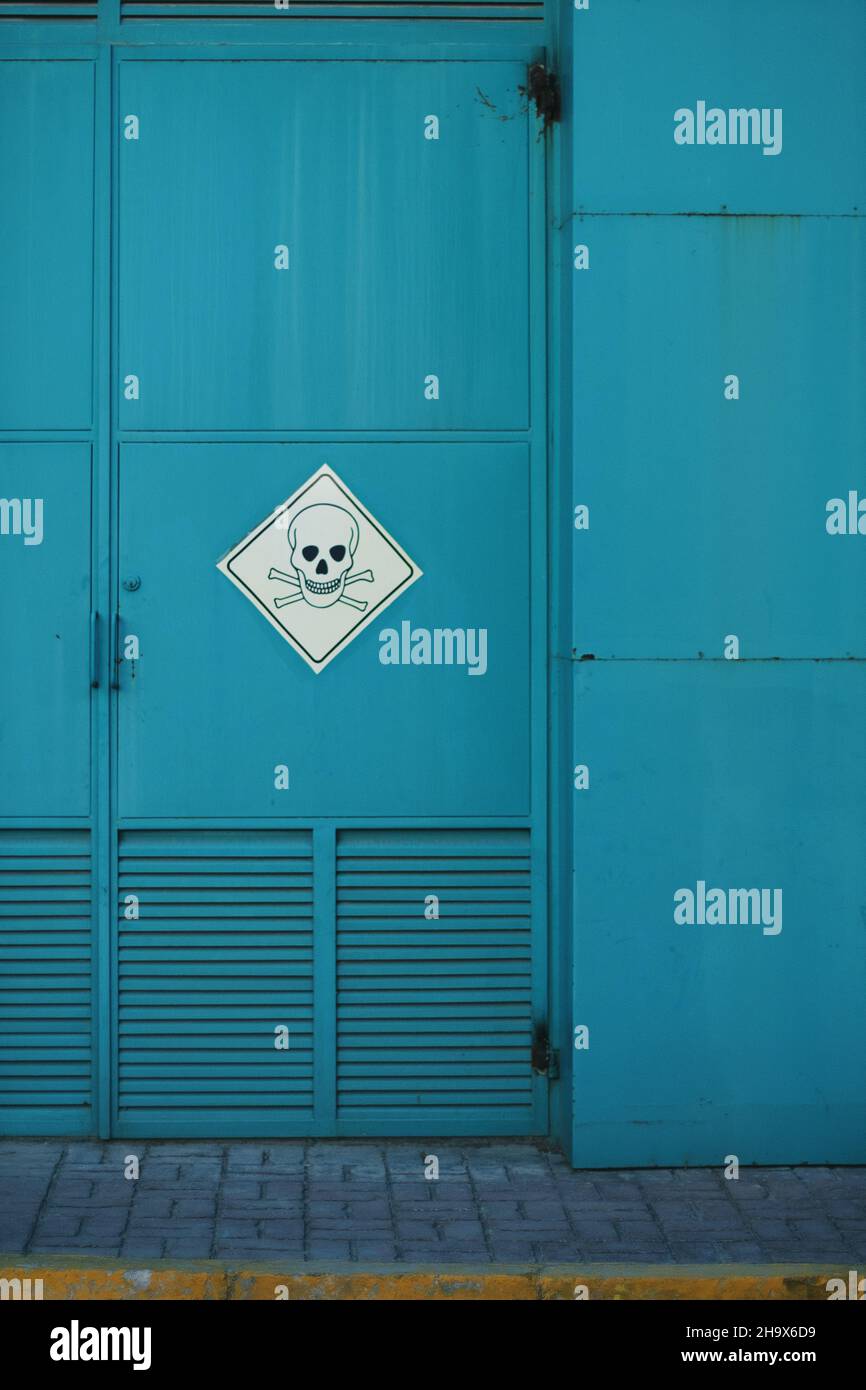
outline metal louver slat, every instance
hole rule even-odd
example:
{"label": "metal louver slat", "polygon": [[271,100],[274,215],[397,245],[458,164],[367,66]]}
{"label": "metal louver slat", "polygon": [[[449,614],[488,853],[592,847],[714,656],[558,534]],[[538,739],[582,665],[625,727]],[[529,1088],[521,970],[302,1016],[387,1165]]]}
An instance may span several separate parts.
{"label": "metal louver slat", "polygon": [[[254,1133],[281,1132],[311,1117],[313,1089],[313,900],[310,834],[290,831],[125,831],[120,841],[118,935],[118,1089],[120,1117],[126,1133]],[[288,1049],[275,1047],[275,1028],[288,1028]]]}
{"label": "metal louver slat", "polygon": [[542,22],[544,15],[544,0],[418,0],[414,3],[403,0],[382,0],[378,3],[361,3],[357,0],[295,0],[278,8],[273,0],[184,0],[177,3],[165,3],[161,0],[122,0],[121,13],[123,19],[168,18],[198,19],[211,18],[274,18],[286,21],[327,20],[477,22],[481,21]]}
{"label": "metal louver slat", "polygon": [[453,1132],[456,1118],[461,1130],[510,1132],[527,1123],[532,1104],[531,1040],[532,1028],[531,873],[527,830],[357,832],[339,834],[337,860],[338,1110],[342,1119],[382,1120],[400,1113],[428,1123],[432,1132]]}
{"label": "metal louver slat", "polygon": [[91,988],[92,910],[89,833],[85,831],[0,830],[0,1115],[29,1133],[86,1132],[90,1126],[92,993]]}
{"label": "metal louver slat", "polygon": [[0,3],[0,19],[29,20],[70,20],[74,21],[89,20],[96,21],[98,9],[98,0],[34,0],[33,4],[24,0],[16,0],[16,3]]}

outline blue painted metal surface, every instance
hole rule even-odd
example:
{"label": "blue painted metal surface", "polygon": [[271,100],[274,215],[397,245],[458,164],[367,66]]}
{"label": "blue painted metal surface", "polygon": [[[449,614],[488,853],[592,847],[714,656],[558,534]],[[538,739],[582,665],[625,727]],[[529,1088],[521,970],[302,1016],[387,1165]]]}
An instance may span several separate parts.
{"label": "blue painted metal surface", "polygon": [[[557,219],[567,300],[562,377],[574,394],[561,419],[571,453],[570,507],[589,506],[589,530],[561,518],[570,554],[570,632],[557,651],[573,668],[573,764],[589,765],[590,788],[572,791],[556,835],[571,825],[574,872],[572,962],[563,1014],[589,1029],[589,1046],[570,1050],[570,1098],[562,1103],[576,1165],[694,1164],[863,1161],[866,1127],[859,1035],[864,983],[864,699],[866,535],[827,533],[828,500],[864,494],[864,125],[859,74],[866,16],[858,3],[701,6],[627,2],[570,15],[562,50],[575,56],[565,98],[566,167]],[[765,156],[758,145],[677,144],[675,113],[701,102],[721,110],[782,108],[782,151]],[[782,893],[781,931],[758,922],[717,924],[696,902],[715,887],[729,889],[761,887]],[[676,891],[694,893],[697,921],[675,920]],[[590,269],[574,268],[580,246],[588,247]],[[725,394],[729,374],[739,377],[739,398]]]}
{"label": "blue painted metal surface", "polygon": [[[72,522],[38,549],[0,538],[4,640],[22,654],[17,699],[0,697],[8,772],[0,791],[0,1096],[6,1130],[129,1134],[540,1133],[550,1126],[579,1165],[863,1160],[865,1127],[858,1024],[863,987],[863,536],[827,534],[827,501],[863,497],[863,121],[858,77],[866,17],[856,0],[700,7],[677,0],[551,6],[510,21],[421,19],[415,6],[358,22],[229,18],[188,5],[182,18],[102,0],[94,18],[44,23],[24,6],[2,24],[4,217],[13,251],[0,273],[13,331],[0,378],[0,495],[30,496],[37,483]],[[220,555],[324,461],[332,465],[417,560],[425,577],[320,676],[314,676],[214,569]],[[378,629],[409,618],[415,626],[487,626],[491,659],[486,677],[377,663]],[[783,929],[676,922],[674,893],[699,885],[782,891]],[[517,90],[527,63],[550,54],[562,77],[563,123],[541,140]],[[404,125],[441,105],[461,144],[411,145]],[[530,1072],[529,1040],[546,1023],[562,1057],[559,1083]],[[449,363],[435,416],[414,384],[429,355]],[[114,615],[143,652],[111,688]],[[727,144],[730,111],[757,110],[756,144]],[[414,910],[423,881],[454,914],[430,922]],[[279,761],[292,767],[291,810],[266,774]],[[700,144],[714,106],[725,113],[726,145]],[[148,137],[124,142],[119,120],[135,105]],[[283,1022],[295,1040],[286,1055],[260,1045]],[[280,280],[271,253],[289,244],[293,270]],[[54,1017],[65,1027],[64,1058],[44,1030]],[[590,507],[590,529],[574,531],[575,505]],[[124,398],[126,374],[140,376],[140,400]],[[576,791],[572,767],[586,763],[591,786]],[[577,1025],[590,1027],[589,1049],[570,1046]],[[590,270],[574,270],[575,246],[589,247]],[[50,254],[57,225],[65,229],[62,263]],[[739,661],[723,658],[728,635],[740,637]]]}
{"label": "blue painted metal surface", "polygon": [[[28,661],[23,684],[2,703],[4,777],[0,827],[0,952],[7,968],[0,1000],[0,1106],[7,1131],[121,1134],[545,1133],[548,1080],[530,1062],[547,1019],[546,439],[544,147],[520,86],[541,39],[540,6],[472,7],[487,23],[421,19],[417,5],[357,24],[228,24],[190,8],[189,21],[138,19],[112,2],[74,23],[4,22],[10,71],[3,145],[14,256],[5,273],[13,311],[0,402],[4,492],[45,496],[47,537],[37,553],[3,544],[5,627]],[[218,558],[326,461],[425,570],[422,581],[316,677],[215,569]],[[379,659],[381,628],[485,628],[488,656],[482,679],[462,667],[385,666]],[[55,1015],[70,1051],[57,1062],[56,1037],[29,1042]],[[68,228],[65,265],[50,256],[58,224]],[[33,378],[38,361],[57,376],[56,390]],[[289,246],[290,272],[274,269],[277,244]],[[290,791],[275,789],[275,765],[290,768]],[[423,139],[428,114],[439,116],[440,140]],[[427,374],[439,376],[439,400],[424,397]],[[137,139],[125,139],[126,115],[138,117]],[[288,1050],[274,1048],[276,1027],[288,1029]]]}

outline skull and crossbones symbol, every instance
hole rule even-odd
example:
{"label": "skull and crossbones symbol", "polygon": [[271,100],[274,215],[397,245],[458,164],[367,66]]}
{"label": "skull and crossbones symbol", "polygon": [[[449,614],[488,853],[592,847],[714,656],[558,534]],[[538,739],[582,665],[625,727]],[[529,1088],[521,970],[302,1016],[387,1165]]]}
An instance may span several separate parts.
{"label": "skull and crossbones symbol", "polygon": [[288,527],[288,541],[291,548],[290,562],[295,571],[293,575],[272,567],[267,577],[294,586],[295,592],[274,599],[274,605],[278,609],[302,600],[316,608],[325,608],[341,602],[361,612],[366,611],[367,601],[355,599],[344,593],[346,586],[362,581],[371,583],[375,577],[370,569],[350,575],[359,539],[359,527],[353,516],[343,508],[332,504],[319,503],[305,507],[292,518]]}

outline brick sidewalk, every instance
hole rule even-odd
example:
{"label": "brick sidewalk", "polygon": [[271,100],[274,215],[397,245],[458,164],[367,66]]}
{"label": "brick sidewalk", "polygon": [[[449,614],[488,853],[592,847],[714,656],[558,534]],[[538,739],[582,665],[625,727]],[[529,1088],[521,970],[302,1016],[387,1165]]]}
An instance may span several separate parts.
{"label": "brick sidewalk", "polygon": [[[837,1262],[844,1270],[866,1261],[866,1168],[744,1168],[738,1181],[728,1181],[715,1169],[572,1171],[562,1156],[534,1142],[381,1141],[281,1141],[254,1143],[17,1140],[0,1143],[0,1254],[26,1256],[72,1254],[137,1259],[289,1260],[423,1264],[618,1262],[657,1264]],[[138,1181],[123,1178],[123,1161],[131,1153],[141,1160]],[[439,1181],[424,1179],[424,1156],[439,1158]]]}

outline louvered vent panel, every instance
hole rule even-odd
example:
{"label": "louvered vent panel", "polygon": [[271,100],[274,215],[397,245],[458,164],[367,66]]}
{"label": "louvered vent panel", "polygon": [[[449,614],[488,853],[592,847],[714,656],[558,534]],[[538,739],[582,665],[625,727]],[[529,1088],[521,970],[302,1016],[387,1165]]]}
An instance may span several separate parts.
{"label": "louvered vent panel", "polygon": [[[119,1103],[122,1121],[163,1133],[251,1132],[273,1120],[290,1129],[292,1120],[310,1116],[312,1104],[313,930],[311,843],[307,832],[139,831],[123,833],[120,849],[118,930],[119,1014]],[[289,1050],[275,1048],[275,1027],[289,1027]],[[138,921],[129,919],[136,909],[129,897],[138,899]]]}
{"label": "louvered vent panel", "polygon": [[320,3],[308,0],[294,0],[285,8],[255,0],[189,0],[167,5],[159,0],[123,0],[121,11],[123,19],[168,18],[194,19],[211,18],[271,18],[283,21],[358,19],[368,21],[398,21],[402,20],[451,22],[480,21],[510,21],[518,24],[540,22],[544,14],[544,0],[462,0],[420,0],[416,3],[402,3],[398,0],[382,0],[378,3],[361,3],[357,0],[332,0]]}
{"label": "louvered vent panel", "polygon": [[91,975],[92,915],[89,839],[88,832],[4,830],[0,832],[0,1116],[7,1121],[11,1111],[21,1111],[23,1123],[15,1126],[24,1132],[64,1132],[62,1110],[80,1111],[80,1125],[71,1116],[70,1128],[87,1128],[86,1115],[91,1099]]}
{"label": "louvered vent panel", "polygon": [[[531,887],[528,831],[413,831],[344,833],[338,839],[338,1103],[341,1117],[392,1118],[399,1113],[436,1126],[435,1133],[467,1132],[475,1115],[480,1132],[514,1131],[531,1108]],[[439,920],[425,918],[425,900],[438,897]]]}

